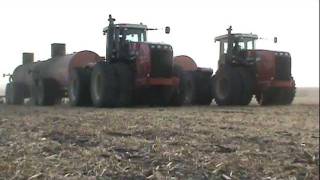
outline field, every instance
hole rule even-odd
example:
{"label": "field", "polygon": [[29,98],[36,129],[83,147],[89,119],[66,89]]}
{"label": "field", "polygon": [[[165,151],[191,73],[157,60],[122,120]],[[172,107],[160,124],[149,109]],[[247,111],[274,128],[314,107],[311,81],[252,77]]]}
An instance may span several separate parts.
{"label": "field", "polygon": [[82,108],[73,108],[66,105],[52,107],[14,106],[0,105],[0,179],[109,179],[254,179],[319,179],[319,88],[299,89],[294,104],[290,106],[281,106],[261,107],[254,103],[246,107],[220,107],[213,105],[208,107],[154,108],[147,107],[110,109]]}

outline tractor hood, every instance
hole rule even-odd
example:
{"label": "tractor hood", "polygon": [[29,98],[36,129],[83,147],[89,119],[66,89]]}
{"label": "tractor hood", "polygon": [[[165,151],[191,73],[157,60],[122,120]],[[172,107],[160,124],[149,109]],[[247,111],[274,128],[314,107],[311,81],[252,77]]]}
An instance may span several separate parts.
{"label": "tractor hood", "polygon": [[163,78],[167,78],[172,76],[173,58],[173,51],[171,45],[168,44],[158,43],[142,42],[145,43],[143,44],[148,46],[150,51],[150,55],[151,71],[150,76],[159,78],[159,77]]}
{"label": "tractor hood", "polygon": [[162,43],[145,42],[144,42],[145,44],[149,44],[147,45],[149,46],[151,50],[155,50],[157,49],[162,50],[166,50],[173,51],[172,46],[168,44]]}
{"label": "tractor hood", "polygon": [[260,78],[265,80],[268,79],[272,78],[276,80],[281,80],[286,81],[290,80],[292,76],[291,71],[291,57],[290,53],[282,51],[259,50],[258,50],[251,50],[253,51],[248,51],[248,56],[251,57],[255,58],[257,67],[257,70],[260,76]]}
{"label": "tractor hood", "polygon": [[262,53],[271,54],[279,56],[287,56],[291,57],[290,53],[289,52],[281,51],[266,50],[264,49],[257,49],[253,50],[246,50],[249,52],[255,52]]}

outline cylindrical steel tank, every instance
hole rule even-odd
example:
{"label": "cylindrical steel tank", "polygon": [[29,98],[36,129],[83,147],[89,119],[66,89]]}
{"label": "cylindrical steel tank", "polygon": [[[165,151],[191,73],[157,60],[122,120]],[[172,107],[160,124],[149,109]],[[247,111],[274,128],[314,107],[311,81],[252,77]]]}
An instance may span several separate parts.
{"label": "cylindrical steel tank", "polygon": [[81,51],[76,53],[63,56],[59,56],[54,58],[51,58],[45,61],[40,61],[32,63],[21,65],[16,68],[13,73],[12,78],[14,82],[20,82],[26,85],[30,88],[35,78],[48,78],[53,79],[63,88],[68,85],[69,77],[70,73],[73,68],[81,67],[92,66],[102,59],[97,54],[91,51]]}
{"label": "cylindrical steel tank", "polygon": [[190,57],[185,55],[181,55],[179,56],[175,56],[173,62],[174,60],[174,64],[176,64],[180,66],[184,71],[196,71],[198,67],[197,66],[197,65],[194,60]]}

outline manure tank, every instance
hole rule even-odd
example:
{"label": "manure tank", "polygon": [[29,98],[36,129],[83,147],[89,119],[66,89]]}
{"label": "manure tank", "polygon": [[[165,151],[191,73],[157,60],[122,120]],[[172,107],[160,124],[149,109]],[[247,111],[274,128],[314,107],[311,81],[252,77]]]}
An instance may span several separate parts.
{"label": "manure tank", "polygon": [[101,60],[100,56],[94,52],[85,50],[71,54],[65,55],[65,44],[58,44],[56,43],[51,45],[51,58],[47,60],[43,61],[33,62],[33,53],[23,53],[23,64],[17,67],[14,71],[12,75],[12,81],[17,82],[23,84],[26,88],[26,97],[30,96],[30,92],[33,84],[35,80],[42,79],[51,79],[57,82],[59,89],[64,89],[68,86],[70,73],[72,69],[76,68],[85,67],[89,66],[90,67],[94,65]]}
{"label": "manure tank", "polygon": [[185,71],[196,71],[198,67],[196,63],[191,57],[185,55],[181,55],[179,56],[175,56],[173,60],[174,64],[175,64],[179,66]]}

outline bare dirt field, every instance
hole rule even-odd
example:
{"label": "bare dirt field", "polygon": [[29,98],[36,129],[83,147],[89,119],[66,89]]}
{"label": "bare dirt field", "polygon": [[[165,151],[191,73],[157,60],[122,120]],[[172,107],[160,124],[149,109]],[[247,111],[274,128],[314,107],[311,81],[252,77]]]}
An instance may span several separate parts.
{"label": "bare dirt field", "polygon": [[246,107],[220,107],[213,105],[207,107],[155,108],[144,107],[134,108],[105,109],[87,108],[73,108],[66,105],[51,107],[17,106],[0,105],[0,179],[138,179],[270,179],[319,179],[319,89],[298,89],[296,101],[290,106],[280,106],[260,107],[254,103]]}

